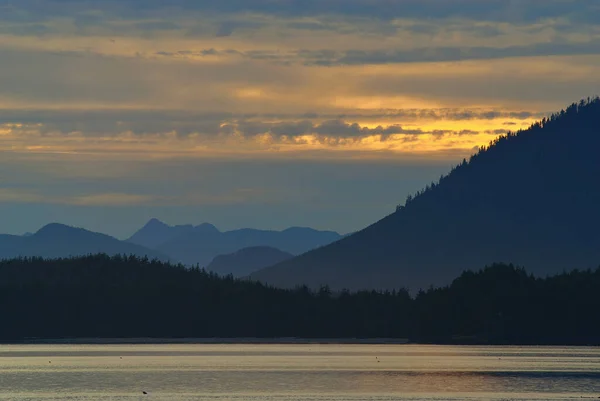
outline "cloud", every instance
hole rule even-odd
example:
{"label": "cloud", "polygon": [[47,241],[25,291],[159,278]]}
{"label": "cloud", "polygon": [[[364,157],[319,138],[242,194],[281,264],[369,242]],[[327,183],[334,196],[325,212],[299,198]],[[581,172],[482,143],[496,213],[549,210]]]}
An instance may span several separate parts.
{"label": "cloud", "polygon": [[0,0],[0,172],[4,172],[0,193],[0,210],[5,230],[23,227],[37,228],[50,217],[72,224],[104,230],[132,231],[151,217],[166,217],[181,223],[212,221],[221,226],[274,226],[304,224],[350,231],[358,229],[393,210],[395,204],[507,129],[521,128],[571,102],[600,91],[600,7],[595,0],[305,0]]}
{"label": "cloud", "polygon": [[542,31],[549,28],[557,32],[584,32],[591,29],[600,22],[600,13],[596,0],[546,0],[543,5],[537,0],[510,1],[506,0],[394,0],[383,3],[363,0],[227,0],[218,2],[207,0],[174,0],[166,3],[162,0],[88,0],[84,1],[64,0],[22,0],[18,2],[0,0],[0,23],[11,24],[16,34],[26,23],[31,25],[31,34],[37,34],[33,26],[43,29],[51,22],[53,32],[76,27],[79,34],[91,34],[101,32],[107,35],[123,34],[149,36],[166,31],[180,31],[187,37],[212,37],[227,38],[239,31],[250,36],[261,29],[281,37],[293,35],[292,31],[307,33],[334,33],[343,35],[396,37],[401,33],[435,36],[436,42],[445,37],[457,36],[463,43],[466,36],[487,39],[510,35],[516,30],[528,29]]}
{"label": "cloud", "polygon": [[44,197],[34,191],[25,189],[11,188],[0,188],[0,203],[19,203],[17,202],[33,203],[43,201]]}
{"label": "cloud", "polygon": [[342,53],[325,60],[320,53],[317,57],[307,56],[305,63],[309,65],[354,65],[426,62],[442,62],[487,59],[500,59],[520,57],[558,56],[573,55],[593,55],[600,54],[600,39],[583,43],[541,43],[524,46],[511,46],[502,48],[490,47],[455,47],[433,48],[420,48],[408,50],[384,50],[376,51],[354,50]]}
{"label": "cloud", "polygon": [[100,193],[68,196],[62,195],[54,195],[45,191],[41,191],[33,189],[7,188],[0,188],[0,203],[39,203],[62,204],[82,206],[114,206],[143,205],[153,200],[151,196],[135,194],[117,193]]}
{"label": "cloud", "polygon": [[600,55],[600,38],[584,42],[564,43],[566,42],[537,43],[529,45],[518,45],[502,47],[490,46],[464,46],[428,47],[408,49],[362,50],[357,49],[341,51],[330,49],[309,50],[303,49],[283,52],[279,50],[254,50],[244,51],[232,49],[217,50],[213,48],[196,51],[191,50],[175,52],[158,51],[154,55],[165,57],[190,58],[205,57],[238,57],[250,60],[267,61],[282,65],[300,64],[306,66],[344,66],[390,64],[453,62],[471,60],[487,60],[526,57],[589,55]]}
{"label": "cloud", "polygon": [[[56,132],[39,125],[7,124],[0,126],[0,151],[5,155],[19,155],[18,162],[43,158],[58,158],[86,163],[93,159],[111,160],[118,166],[134,160],[223,159],[229,160],[254,158],[311,160],[316,159],[362,159],[409,158],[419,154],[433,158],[453,155],[456,150],[468,155],[474,146],[487,143],[497,135],[493,131],[485,132],[472,130],[403,128],[396,125],[370,127],[338,120],[331,120],[320,123],[304,121],[282,123],[250,121],[232,121],[221,125],[218,134],[196,133],[184,135],[176,131],[153,134],[134,134],[128,131],[117,134],[94,136],[85,135],[80,132]],[[66,177],[78,175],[95,177],[92,183],[111,175],[97,171],[84,172],[81,166],[69,171],[60,163],[61,174]],[[69,181],[65,187],[78,187],[75,181]],[[80,202],[93,202],[93,199],[84,198]],[[124,192],[109,192],[119,194]]]}
{"label": "cloud", "polygon": [[[50,139],[58,135],[73,138],[73,134],[90,137],[115,138],[125,134],[160,138],[198,136],[206,139],[230,136],[241,138],[249,138],[261,135],[267,135],[277,139],[314,135],[332,138],[360,138],[380,135],[383,141],[393,135],[413,135],[430,134],[434,131],[425,131],[419,128],[403,128],[400,124],[380,125],[370,127],[354,122],[350,122],[340,119],[325,119],[319,122],[312,120],[293,120],[296,116],[278,115],[279,119],[292,117],[291,121],[279,122],[268,122],[274,116],[249,116],[220,113],[212,114],[142,111],[84,111],[58,112],[43,110],[38,112],[8,110],[0,119],[0,133],[4,132],[5,137],[9,136],[27,138],[27,135],[39,135]],[[479,134],[472,130],[446,130],[442,133],[469,134]],[[135,137],[127,136],[129,142],[135,141]],[[469,119],[474,115],[467,113]],[[400,110],[397,115],[402,115]],[[366,114],[363,118],[370,116]]]}
{"label": "cloud", "polygon": [[[137,110],[115,109],[102,110],[36,109],[0,109],[0,124],[6,129],[37,129],[43,134],[80,132],[83,136],[111,136],[128,132],[138,135],[176,132],[179,136],[187,136],[194,133],[199,133],[216,136],[220,134],[233,132],[233,126],[250,135],[269,133],[278,136],[297,136],[311,133],[346,136],[403,134],[421,133],[418,129],[405,129],[399,124],[381,125],[371,128],[347,120],[376,121],[445,121],[500,120],[508,118],[519,120],[539,119],[550,114],[542,112],[475,109],[403,109],[369,110],[332,114],[327,113],[295,114],[273,113],[256,114],[252,113],[204,112],[168,110]],[[516,123],[502,121],[503,126]]]}
{"label": "cloud", "polygon": [[[218,23],[217,29],[215,35],[217,37],[228,37],[232,35],[235,31],[240,30],[251,30],[260,28],[266,25],[264,21],[253,21],[246,19],[240,20],[225,20]],[[192,31],[188,31],[188,35],[192,35]]]}
{"label": "cloud", "polygon": [[114,206],[137,205],[143,205],[153,200],[153,196],[135,194],[117,193],[99,193],[101,194],[96,194],[77,196],[69,199],[69,198],[62,200],[63,203],[84,206]]}
{"label": "cloud", "polygon": [[420,134],[424,132],[420,130],[405,130],[400,125],[378,126],[374,128],[359,125],[358,123],[350,123],[337,119],[335,120],[327,120],[320,123],[315,123],[308,120],[297,122],[275,123],[265,123],[245,121],[240,121],[226,125],[225,127],[228,132],[236,132],[244,136],[253,136],[267,134],[280,138],[283,137],[295,137],[314,134],[323,136],[341,138],[348,138],[353,137],[358,138],[367,136],[378,135],[385,137],[394,134]]}
{"label": "cloud", "polygon": [[[195,193],[191,194],[187,193],[179,196],[165,196],[123,193],[97,193],[67,196],[63,195],[53,196],[44,191],[8,189],[0,188],[0,203],[50,204],[93,207],[162,206],[205,205],[214,205],[237,204],[246,202],[258,197],[250,191],[238,191],[225,195],[216,195]],[[265,201],[264,196],[260,196],[261,201]]]}
{"label": "cloud", "polygon": [[177,30],[181,28],[180,25],[172,21],[163,21],[160,20],[156,21],[145,21],[136,23],[135,26],[137,29],[145,31],[164,31]]}
{"label": "cloud", "polygon": [[[201,0],[173,0],[168,3],[168,8],[181,10],[185,12],[236,13],[255,13],[279,16],[304,16],[327,15],[362,16],[386,20],[400,18],[464,18],[494,20],[514,19],[519,21],[534,22],[541,19],[567,17],[580,21],[600,21],[600,11],[595,0],[545,0],[543,5],[537,0],[508,1],[504,0],[457,0],[450,2],[446,0],[391,0],[383,4],[369,0],[232,0],[221,1]],[[66,10],[76,13],[91,8],[109,9],[124,14],[148,15],[153,16],[167,7],[163,0],[88,0],[84,2],[71,0],[48,0],[44,1],[22,0],[18,3],[7,0],[1,0],[0,5],[10,10],[16,8],[12,4],[18,4],[20,8],[33,8],[38,10],[38,14],[58,15]],[[16,14],[11,18],[19,18]]]}
{"label": "cloud", "polygon": [[494,135],[503,135],[508,133],[510,131],[506,129],[496,129],[494,130],[490,130],[486,131],[487,134]]}

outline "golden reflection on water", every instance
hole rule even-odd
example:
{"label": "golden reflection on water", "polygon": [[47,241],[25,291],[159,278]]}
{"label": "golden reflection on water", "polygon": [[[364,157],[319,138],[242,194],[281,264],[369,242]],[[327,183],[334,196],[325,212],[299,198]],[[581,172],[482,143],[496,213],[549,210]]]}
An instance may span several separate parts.
{"label": "golden reflection on water", "polygon": [[475,347],[396,345],[241,345],[237,344],[219,345],[153,345],[0,345],[0,399],[27,400],[31,399],[118,400],[139,397],[142,391],[151,392],[153,399],[185,400],[190,399],[226,399],[255,400],[262,399],[319,400],[372,399],[410,399],[421,400],[444,399],[569,399],[600,395],[600,350],[596,348],[542,347]]}

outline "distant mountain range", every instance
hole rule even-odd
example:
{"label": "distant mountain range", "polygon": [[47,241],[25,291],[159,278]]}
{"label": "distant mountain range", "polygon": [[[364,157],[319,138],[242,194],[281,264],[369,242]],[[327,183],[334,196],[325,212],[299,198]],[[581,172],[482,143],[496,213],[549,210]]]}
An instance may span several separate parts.
{"label": "distant mountain range", "polygon": [[238,278],[247,276],[260,269],[277,264],[285,260],[291,259],[293,255],[275,248],[263,246],[245,248],[230,254],[216,256],[211,263],[207,266],[206,270],[211,271],[223,276],[228,275]]}
{"label": "distant mountain range", "polygon": [[261,230],[248,228],[222,232],[212,225],[207,223],[196,226],[188,225],[170,226],[156,219],[152,219],[142,228],[129,238],[127,242],[148,247],[167,255],[176,261],[189,265],[199,265],[205,268],[216,256],[233,253],[245,248],[267,246],[294,255],[298,255],[339,240],[342,236],[334,231],[320,231],[309,228],[294,227],[281,231]]}
{"label": "distant mountain range", "polygon": [[414,292],[418,289],[448,284],[464,270],[473,270],[497,262],[520,264],[537,276],[555,274],[567,269],[586,269],[600,266],[600,156],[600,102],[598,98],[574,104],[527,129],[502,136],[441,178],[407,200],[395,212],[361,231],[344,237],[334,232],[295,227],[280,231],[245,229],[222,232],[210,224],[170,226],[154,218],[125,242],[109,236],[53,223],[33,234],[21,236],[0,235],[0,258],[27,256],[61,257],[95,253],[130,254],[208,267],[224,274],[245,275],[273,286],[290,287],[305,284],[313,288],[328,285],[334,290],[380,289],[407,288]]}
{"label": "distant mountain range", "polygon": [[107,235],[93,232],[80,228],[76,228],[60,224],[54,223],[45,226],[35,233],[22,236],[10,235],[0,235],[0,259],[5,259],[19,257],[37,257],[54,258],[86,255],[90,254],[105,253],[110,255],[121,254],[141,256],[147,256],[152,259],[159,259],[167,262],[170,258],[157,251],[135,244],[122,241]]}
{"label": "distant mountain range", "polygon": [[56,223],[45,226],[35,233],[27,233],[21,236],[11,235],[0,235],[0,259],[36,256],[50,258],[77,256],[100,253],[111,255],[120,254],[142,256],[165,261],[180,262],[187,265],[199,265],[207,268],[216,256],[224,255],[211,265],[210,269],[225,275],[245,276],[260,268],[269,266],[315,248],[326,245],[341,238],[339,233],[294,227],[281,231],[246,229],[222,232],[211,224],[170,226],[156,219],[152,219],[125,242],[110,236]]}
{"label": "distant mountain range", "polygon": [[318,287],[327,283],[333,289],[386,289],[407,287],[412,290],[448,284],[463,271],[495,262],[510,262],[524,266],[537,277],[552,274],[571,268],[587,269],[600,266],[600,99],[578,102],[527,129],[502,136],[456,167],[448,174],[407,200],[397,211],[359,232],[332,244],[256,272],[251,278],[279,287],[291,287],[301,284]]}

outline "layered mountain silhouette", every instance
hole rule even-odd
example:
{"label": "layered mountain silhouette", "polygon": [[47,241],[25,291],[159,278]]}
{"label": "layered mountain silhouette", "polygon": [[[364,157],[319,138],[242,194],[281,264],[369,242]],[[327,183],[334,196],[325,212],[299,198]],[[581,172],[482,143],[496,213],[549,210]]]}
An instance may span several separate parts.
{"label": "layered mountain silhouette", "polygon": [[143,227],[126,241],[147,247],[152,248],[159,246],[179,236],[190,234],[194,231],[195,227],[191,224],[183,225],[170,226],[155,218],[153,218]]}
{"label": "layered mountain silhouette", "polygon": [[291,253],[284,252],[272,247],[261,246],[245,248],[230,254],[217,256],[213,260],[205,269],[211,271],[223,276],[227,275],[231,275],[237,278],[244,277],[262,268],[271,266],[294,257]]}
{"label": "layered mountain silhouette", "polygon": [[596,268],[600,263],[600,101],[596,98],[576,103],[527,129],[502,136],[454,168],[449,174],[412,196],[392,214],[361,231],[330,245],[257,272],[250,277],[275,286],[290,287],[303,284],[316,288],[327,283],[332,289],[385,289],[407,287],[413,291],[433,285],[446,285],[463,271],[495,262],[511,262],[525,267],[538,277],[571,269]]}
{"label": "layered mountain silhouette", "polygon": [[80,228],[76,228],[56,223],[53,223],[45,226],[33,234],[24,236],[8,235],[0,235],[0,259],[5,259],[17,257],[37,257],[54,258],[103,253],[110,255],[133,255],[141,257],[146,256],[151,259],[170,260],[166,256],[157,251],[135,244],[122,241],[107,235],[93,232]]}
{"label": "layered mountain silhouette", "polygon": [[152,248],[176,261],[189,265],[199,265],[205,268],[216,256],[229,254],[250,247],[270,247],[294,255],[298,255],[313,249],[329,244],[343,237],[334,231],[320,231],[309,228],[294,227],[281,231],[250,229],[244,229],[222,232],[212,225],[207,223],[196,226],[189,225],[171,226],[153,218],[142,228],[126,241],[128,242]]}

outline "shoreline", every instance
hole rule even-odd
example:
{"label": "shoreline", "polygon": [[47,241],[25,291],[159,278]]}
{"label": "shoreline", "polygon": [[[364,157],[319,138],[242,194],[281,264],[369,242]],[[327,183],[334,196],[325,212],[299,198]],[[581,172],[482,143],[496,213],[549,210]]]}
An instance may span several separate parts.
{"label": "shoreline", "polygon": [[163,344],[214,344],[212,345],[241,344],[292,345],[315,344],[347,344],[384,345],[410,344],[409,339],[391,339],[385,338],[363,339],[356,339],[352,338],[344,339],[325,339],[285,338],[172,338],[84,338],[62,339],[44,339],[31,338],[18,341],[0,342],[0,344],[7,345],[12,344],[25,345],[29,344],[34,345],[56,345],[63,344],[86,345],[150,345],[154,344],[158,345]]}
{"label": "shoreline", "polygon": [[551,344],[541,343],[519,343],[503,344],[483,342],[415,342],[408,339],[384,338],[360,339],[352,338],[234,338],[141,338],[81,338],[59,339],[32,338],[10,341],[0,341],[0,346],[21,345],[139,345],[416,345],[461,346],[486,346],[495,347],[499,346],[518,347],[580,347],[587,348],[591,347],[598,348],[600,344],[583,344],[555,343]]}

